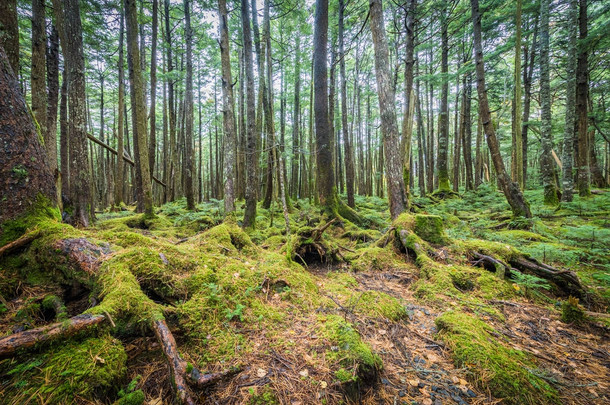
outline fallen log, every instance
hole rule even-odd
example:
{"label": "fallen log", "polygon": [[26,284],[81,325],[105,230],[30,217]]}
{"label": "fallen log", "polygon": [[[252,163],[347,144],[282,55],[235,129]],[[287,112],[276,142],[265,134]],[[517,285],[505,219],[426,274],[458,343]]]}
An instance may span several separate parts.
{"label": "fallen log", "polygon": [[540,262],[533,258],[523,256],[519,256],[509,259],[508,261],[512,266],[522,271],[528,271],[539,277],[546,279],[552,282],[565,292],[579,298],[586,296],[586,291],[575,272],[568,270],[560,270],[544,263]]}
{"label": "fallen log", "polygon": [[27,349],[61,338],[66,338],[100,323],[106,318],[101,315],[80,314],[65,321],[17,333],[11,335],[0,339],[0,359],[10,357],[20,350]]}

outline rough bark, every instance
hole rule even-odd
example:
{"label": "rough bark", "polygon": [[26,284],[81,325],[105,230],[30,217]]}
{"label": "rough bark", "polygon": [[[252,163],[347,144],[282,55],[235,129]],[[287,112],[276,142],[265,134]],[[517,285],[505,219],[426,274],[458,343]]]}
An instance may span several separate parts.
{"label": "rough bark", "polygon": [[473,177],[472,148],[472,130],[471,107],[471,102],[472,84],[471,75],[470,73],[465,77],[463,89],[464,89],[463,100],[464,110],[463,108],[464,131],[462,140],[463,142],[463,150],[465,169],[466,190],[474,190]]}
{"label": "rough bark", "polygon": [[132,108],[132,118],[134,134],[134,147],[137,143],[136,154],[135,152],[136,169],[139,169],[139,176],[136,176],[136,180],[140,182],[137,188],[141,190],[139,197],[142,201],[137,201],[141,204],[141,208],[146,215],[153,215],[152,187],[148,155],[148,143],[146,127],[146,105],[145,101],[143,80],[141,68],[140,55],[137,38],[138,29],[137,12],[135,0],[125,0],[126,30],[127,34],[128,56],[131,62],[129,65],[129,72]]}
{"label": "rough bark", "polygon": [[414,67],[415,33],[414,26],[415,20],[416,0],[410,0],[407,7],[406,26],[405,61],[404,89],[405,93],[405,108],[402,126],[402,134],[401,149],[403,153],[403,180],[407,188],[406,192],[407,196],[409,192],[409,184],[413,175],[411,172],[411,157],[413,124],[415,97],[413,86],[414,76]]}
{"label": "rough bark", "polygon": [[150,124],[149,149],[148,151],[150,174],[152,178],[155,166],[156,144],[156,104],[157,70],[157,49],[158,27],[158,0],[152,0],[152,30],[151,61],[150,84],[151,88],[150,95],[150,111],[149,115],[150,119]]}
{"label": "rough bark", "polygon": [[569,0],[568,21],[567,25],[568,37],[566,64],[566,98],[565,121],[562,160],[563,164],[562,179],[563,192],[561,200],[565,202],[570,202],[573,200],[574,186],[574,175],[573,171],[574,149],[575,111],[576,85],[577,47],[578,33],[578,0]]}
{"label": "rough bark", "polygon": [[185,159],[184,163],[185,173],[184,179],[185,185],[185,191],[187,202],[187,210],[195,210],[195,202],[193,186],[194,164],[193,139],[193,78],[192,45],[193,43],[190,16],[190,7],[189,0],[184,0],[185,22],[186,58],[186,72],[185,107],[184,154]]}
{"label": "rough bark", "polygon": [[254,83],[253,61],[252,54],[252,40],[249,15],[249,0],[241,0],[241,14],[246,80],[246,112],[247,116],[246,139],[246,185],[245,194],[246,204],[243,223],[244,228],[253,227],[255,226],[258,180],[256,174],[257,173],[256,148],[257,144],[255,131],[256,119],[255,106]]}
{"label": "rough bark", "polygon": [[[124,102],[125,95],[124,82],[124,14],[121,6],[120,15],[119,50],[118,69],[118,114],[117,144],[117,148],[122,155],[124,151]],[[115,187],[115,199],[114,203],[117,208],[124,202],[123,192],[124,182],[124,164],[122,159],[117,159],[117,169]]]}
{"label": "rough bark", "polygon": [[0,45],[5,51],[7,55],[9,63],[16,77],[18,77],[19,73],[19,29],[17,9],[17,0],[4,0],[0,2]]}
{"label": "rough bark", "polygon": [[64,55],[64,62],[67,70],[69,83],[68,90],[69,126],[69,147],[70,197],[71,211],[70,222],[74,225],[81,227],[87,227],[91,219],[91,181],[88,164],[86,116],[86,102],[85,69],[80,9],[78,0],[68,0],[61,2],[57,0],[53,0],[54,9],[60,37],[62,50]]}
{"label": "rough bark", "polygon": [[518,183],[523,191],[524,188],[523,173],[523,148],[521,120],[521,111],[522,107],[521,92],[521,45],[522,31],[521,27],[522,15],[522,0],[517,0],[516,4],[515,27],[515,53],[514,72],[513,76],[515,81],[513,94],[512,113],[512,149],[511,172],[512,180]]}
{"label": "rough bark", "polygon": [[[48,102],[47,109],[47,130],[45,138],[45,147],[49,161],[50,168],[56,179],[56,187],[59,187],[59,182],[57,140],[57,118],[59,94],[59,35],[55,25],[51,25],[51,34],[49,38],[49,45],[47,49],[47,55],[46,59],[47,71]],[[59,195],[58,201],[61,199]]]}
{"label": "rough bark", "polygon": [[291,169],[291,194],[292,198],[296,198],[300,197],[298,183],[299,185],[299,163],[301,154],[300,149],[300,87],[301,83],[300,56],[300,33],[296,32],[294,57],[295,55],[294,69],[294,80],[295,80],[293,120],[292,135],[292,146]]}
{"label": "rough bark", "polygon": [[228,22],[228,13],[226,5],[226,0],[219,0],[220,42],[222,77],[223,105],[223,123],[225,144],[224,177],[224,201],[225,213],[229,213],[235,211],[235,188],[234,184],[235,166],[235,141],[236,135],[234,109],[233,85],[231,74]]}
{"label": "rough bark", "polygon": [[0,123],[0,194],[6,198],[0,198],[0,241],[6,241],[12,239],[25,230],[28,225],[26,221],[21,224],[16,223],[28,215],[40,215],[39,210],[55,206],[56,202],[55,184],[40,137],[36,130],[27,106],[19,88],[19,83],[14,74],[4,50],[0,47],[0,115],[2,119]]}
{"label": "rough bark", "polygon": [[399,134],[395,108],[395,95],[391,79],[388,47],[385,30],[382,4],[381,0],[370,0],[370,24],[373,40],[375,56],[375,68],[381,120],[381,128],[383,139],[388,192],[391,217],[395,218],[408,208],[408,203],[402,171],[403,164],[399,145]]}
{"label": "rough bark", "polygon": [[315,136],[316,142],[316,175],[317,191],[320,205],[331,214],[336,213],[336,197],[332,151],[332,135],[330,131],[328,108],[328,76],[327,72],[328,16],[328,0],[316,0],[314,39],[313,69],[314,89]]}
{"label": "rough bark", "polygon": [[448,40],[448,17],[446,7],[441,10],[441,93],[439,123],[438,154],[437,162],[438,180],[438,191],[450,191],[448,168],[449,127],[448,94]]}
{"label": "rough bark", "polygon": [[553,144],[551,116],[550,72],[550,59],[549,55],[550,39],[549,28],[550,0],[541,0],[540,11],[541,24],[540,29],[540,80],[541,126],[540,130],[541,140],[541,147],[540,168],[544,191],[544,203],[548,205],[557,205],[559,202],[558,189],[555,180],[555,163],[552,156]]}
{"label": "rough bark", "polygon": [[576,83],[577,81],[576,94],[577,130],[578,136],[577,159],[577,185],[580,197],[590,196],[590,179],[588,133],[588,90],[589,84],[588,61],[588,53],[586,41],[588,34],[587,0],[579,0],[579,37],[580,41],[576,73]]}
{"label": "rough bark", "polygon": [[479,12],[479,4],[478,0],[471,0],[472,15],[473,23],[475,56],[477,80],[477,89],[479,97],[479,111],[486,136],[489,149],[496,173],[498,177],[498,182],[515,216],[524,216],[528,218],[532,216],[530,209],[519,187],[516,183],[512,182],[506,171],[500,152],[499,143],[496,137],[491,117],[485,84],[485,75],[481,35],[481,16]]}
{"label": "rough bark", "polygon": [[169,145],[170,153],[169,174],[168,178],[169,184],[168,199],[173,202],[177,195],[176,189],[178,184],[176,178],[177,174],[178,156],[178,150],[176,140],[176,113],[174,95],[174,82],[171,78],[174,70],[172,52],[172,41],[171,36],[172,28],[170,25],[170,0],[165,0],[164,4],[165,16],[165,38],[167,53],[167,73],[170,78],[168,81],[168,97],[169,119]]}
{"label": "rough bark", "polygon": [[61,97],[60,102],[59,114],[60,118],[60,156],[61,186],[62,201],[70,199],[70,182],[69,159],[69,141],[67,107],[68,80],[66,67],[64,66],[62,73],[62,83],[60,93]]}
{"label": "rough bark", "polygon": [[39,131],[44,138],[45,144],[49,141],[47,138],[47,100],[46,77],[46,37],[45,14],[45,4],[44,0],[32,0],[32,40],[31,69],[31,104],[33,117],[38,125]]}
{"label": "rough bark", "polygon": [[338,32],[339,48],[340,70],[341,80],[340,78],[341,106],[341,120],[342,134],[344,146],[345,172],[345,181],[347,197],[347,205],[353,208],[355,207],[354,194],[354,168],[353,155],[351,141],[348,131],[347,91],[347,79],[345,69],[344,31],[344,18],[345,4],[344,0],[339,0],[339,23]]}
{"label": "rough bark", "polygon": [[527,181],[528,151],[528,139],[529,121],[531,102],[531,89],[533,78],[535,57],[536,53],[538,28],[538,16],[536,16],[536,20],[534,28],[534,32],[528,62],[528,49],[526,45],[524,52],[524,57],[525,63],[523,72],[524,94],[522,129],[522,148],[523,170],[523,182],[522,189],[526,189]]}

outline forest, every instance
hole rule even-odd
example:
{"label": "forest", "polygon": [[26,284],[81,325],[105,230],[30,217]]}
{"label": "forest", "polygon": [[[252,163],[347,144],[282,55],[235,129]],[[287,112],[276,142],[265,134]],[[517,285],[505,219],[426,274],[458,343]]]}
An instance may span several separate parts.
{"label": "forest", "polygon": [[162,405],[167,404],[419,404],[610,404],[610,104],[610,1],[599,0],[0,0],[0,404]]}

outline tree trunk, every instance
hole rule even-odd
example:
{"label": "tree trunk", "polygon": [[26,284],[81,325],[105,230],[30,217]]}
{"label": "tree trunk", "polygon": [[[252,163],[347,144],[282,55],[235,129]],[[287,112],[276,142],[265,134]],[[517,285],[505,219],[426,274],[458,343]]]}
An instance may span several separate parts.
{"label": "tree trunk", "polygon": [[389,56],[383,16],[382,0],[370,0],[370,24],[373,40],[375,56],[375,68],[377,84],[385,158],[386,172],[388,184],[388,195],[391,215],[393,219],[408,208],[408,203],[402,171],[403,164],[399,147],[399,135],[395,107],[395,95],[391,80]]}
{"label": "tree trunk", "polygon": [[559,202],[558,189],[555,180],[555,163],[552,155],[553,145],[551,119],[550,69],[550,65],[549,49],[550,45],[549,32],[549,6],[550,0],[541,0],[540,13],[541,22],[540,33],[540,89],[541,111],[541,127],[540,131],[541,139],[541,148],[540,167],[544,190],[544,203],[548,205],[557,205]]}
{"label": "tree trunk", "polygon": [[140,181],[139,187],[141,191],[139,198],[144,199],[138,202],[141,206],[145,215],[150,216],[154,215],[152,197],[152,187],[148,155],[148,147],[146,125],[146,107],[140,57],[137,38],[138,32],[137,10],[135,0],[125,0],[126,26],[128,50],[128,56],[131,61],[129,65],[129,73],[131,93],[132,117],[134,136],[134,146],[137,145],[135,156],[136,163],[139,168],[140,175],[135,178]]}
{"label": "tree trunk", "polygon": [[83,48],[82,29],[79,4],[78,0],[66,0],[62,2],[58,0],[53,0],[54,9],[60,35],[62,49],[64,56],[64,62],[68,72],[69,141],[70,183],[70,203],[72,207],[70,221],[75,226],[84,227],[88,226],[91,219],[91,181],[88,164],[86,116],[86,103],[85,68]]}
{"label": "tree trunk", "polygon": [[5,51],[7,55],[9,63],[16,77],[18,78],[19,72],[19,27],[17,9],[17,0],[4,0],[0,2],[0,45]]}
{"label": "tree trunk", "polygon": [[511,172],[512,180],[518,183],[523,191],[524,187],[523,174],[523,148],[521,120],[521,42],[522,0],[517,0],[516,5],[515,27],[516,31],[515,36],[514,82],[514,86],[512,110],[512,149]]}
{"label": "tree trunk", "polygon": [[438,168],[438,191],[450,191],[448,168],[449,125],[448,96],[448,39],[448,23],[447,8],[441,10],[441,99],[440,104],[439,127],[438,156],[437,166]]}
{"label": "tree trunk", "polygon": [[31,105],[33,117],[38,125],[39,132],[44,138],[46,144],[49,142],[47,130],[47,100],[46,77],[46,35],[45,0],[32,0],[32,40],[31,69]]}
{"label": "tree trunk", "polygon": [[341,88],[341,118],[342,136],[344,144],[345,176],[345,181],[347,197],[347,205],[353,208],[355,207],[354,194],[354,167],[352,147],[350,137],[348,133],[347,89],[347,79],[345,69],[344,31],[344,20],[345,4],[344,0],[339,0],[339,24],[338,31],[339,47],[340,69],[341,80],[340,84]]}
{"label": "tree trunk", "polygon": [[330,132],[328,108],[328,76],[327,72],[328,16],[328,0],[317,0],[315,14],[314,43],[313,66],[315,126],[316,148],[316,173],[317,193],[320,205],[331,215],[336,215],[337,209],[337,203],[332,152],[332,136]]}
{"label": "tree trunk", "polygon": [[176,139],[176,114],[174,88],[174,81],[173,77],[174,63],[172,55],[172,43],[171,36],[172,28],[170,25],[170,0],[165,0],[164,6],[165,14],[165,29],[167,56],[168,93],[169,125],[169,142],[170,156],[168,180],[169,184],[168,200],[173,201],[177,198],[176,187],[178,183],[176,178],[178,170],[178,151]]}
{"label": "tree trunk", "polygon": [[529,63],[527,55],[528,47],[525,48],[524,55],[525,64],[523,73],[524,91],[523,115],[522,126],[522,148],[523,170],[523,183],[521,186],[523,190],[526,188],[527,182],[528,150],[528,139],[529,121],[531,101],[531,89],[533,77],[535,57],[537,44],[538,22],[538,16],[536,16],[534,31],[531,48],[529,59]]}
{"label": "tree trunk", "polygon": [[562,178],[563,191],[561,200],[565,202],[570,202],[573,200],[574,186],[574,175],[573,171],[574,151],[574,143],[575,115],[576,81],[577,52],[578,40],[578,0],[570,0],[568,7],[568,21],[567,25],[568,33],[568,39],[566,61],[566,98],[565,121],[562,160],[563,165]]}
{"label": "tree trunk", "polygon": [[150,100],[150,127],[149,148],[148,152],[150,172],[151,177],[153,176],[155,164],[155,158],[157,146],[156,141],[156,104],[157,70],[157,49],[158,27],[158,0],[152,0],[152,29],[151,62],[150,83],[151,87]]}
{"label": "tree trunk", "polygon": [[[49,166],[55,178],[56,187],[59,192],[60,181],[60,177],[58,169],[57,130],[57,118],[59,94],[59,35],[55,25],[51,25],[51,34],[49,38],[49,46],[47,50],[47,59],[46,57],[47,69],[48,103],[47,108],[47,132],[45,138],[45,147],[49,161]],[[61,203],[61,194],[58,192],[58,203]]]}
{"label": "tree trunk", "polygon": [[[124,153],[124,102],[125,95],[124,84],[124,50],[123,46],[124,40],[124,14],[121,6],[120,15],[119,50],[118,71],[118,114],[117,149],[120,156]],[[124,166],[123,159],[117,158],[117,169],[115,187],[115,206],[117,210],[124,201],[123,193],[124,181]]]}
{"label": "tree trunk", "polygon": [[243,227],[246,228],[255,226],[258,182],[257,175],[256,147],[257,147],[255,128],[256,123],[254,85],[253,59],[252,56],[252,42],[249,15],[249,0],[241,0],[241,14],[246,80],[246,111],[247,115],[246,142],[246,186],[245,193],[246,205],[244,214]]}
{"label": "tree trunk", "polygon": [[300,147],[300,87],[301,83],[300,56],[300,34],[297,30],[295,44],[294,78],[295,82],[293,119],[292,136],[291,178],[291,194],[294,199],[301,197],[298,185],[299,181],[299,163],[301,154]]}
{"label": "tree trunk", "polygon": [[49,167],[46,154],[24,99],[19,89],[19,83],[10,65],[4,49],[0,45],[0,118],[0,144],[2,148],[0,155],[0,195],[9,198],[0,198],[0,247],[22,235],[32,223],[26,218],[31,215],[39,219],[41,214],[59,218],[55,210],[51,210],[56,204],[56,193],[54,179]]}
{"label": "tree trunk", "polygon": [[190,7],[189,0],[184,0],[185,22],[186,56],[186,77],[185,100],[185,128],[184,141],[185,147],[184,151],[185,155],[185,159],[184,163],[185,167],[185,191],[187,202],[187,210],[195,210],[195,202],[193,186],[194,165],[193,140],[193,84],[192,42],[193,44],[190,16]]}
{"label": "tree trunk", "polygon": [[62,72],[62,78],[60,106],[60,153],[61,187],[62,203],[69,200],[70,196],[70,182],[69,159],[69,135],[67,110],[68,108],[67,103],[68,83],[67,70],[65,65]]}
{"label": "tree trunk", "polygon": [[479,4],[478,0],[471,0],[474,37],[475,58],[477,79],[477,89],[479,97],[479,110],[483,126],[486,134],[488,146],[491,153],[491,157],[498,177],[498,181],[515,216],[524,216],[528,218],[532,217],[530,209],[518,185],[512,182],[505,169],[504,163],[501,156],[499,145],[491,119],[485,84],[485,75],[481,35],[481,16],[479,12]]}
{"label": "tree trunk", "polygon": [[234,171],[235,163],[235,128],[234,105],[230,58],[228,23],[228,13],[226,5],[226,0],[219,0],[220,38],[220,42],[222,77],[223,105],[223,122],[225,145],[224,187],[224,205],[226,214],[233,212],[235,209]]}
{"label": "tree trunk", "polygon": [[580,196],[585,197],[590,195],[590,180],[588,134],[588,89],[589,85],[588,62],[588,51],[586,42],[588,34],[587,0],[579,0],[579,51],[577,63],[576,78],[577,83],[576,94],[576,104],[578,136],[577,159],[577,184]]}
{"label": "tree trunk", "polygon": [[405,71],[404,83],[405,85],[405,108],[402,126],[402,137],[401,148],[403,155],[403,179],[404,183],[407,188],[406,195],[409,193],[409,184],[413,175],[410,170],[411,164],[411,151],[415,97],[413,86],[414,76],[414,66],[415,32],[414,28],[416,4],[416,0],[409,0],[406,18]]}

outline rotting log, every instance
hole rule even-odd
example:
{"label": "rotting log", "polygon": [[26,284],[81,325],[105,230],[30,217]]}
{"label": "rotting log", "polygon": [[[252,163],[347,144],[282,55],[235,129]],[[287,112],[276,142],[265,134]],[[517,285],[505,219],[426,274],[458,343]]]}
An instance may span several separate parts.
{"label": "rotting log", "polygon": [[13,356],[17,351],[37,347],[42,343],[46,343],[61,338],[66,338],[74,335],[77,333],[101,323],[106,318],[101,315],[80,314],[65,321],[17,333],[11,335],[0,339],[0,359]]}
{"label": "rotting log", "polygon": [[586,296],[586,291],[575,272],[568,270],[560,270],[539,261],[533,258],[524,256],[520,256],[509,259],[508,261],[511,265],[523,272],[524,271],[530,272],[537,276],[548,280],[554,283],[559,288],[568,294],[581,298]]}

